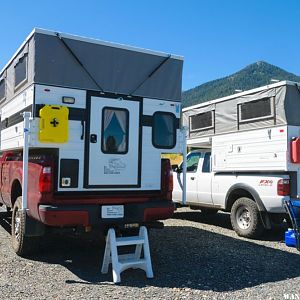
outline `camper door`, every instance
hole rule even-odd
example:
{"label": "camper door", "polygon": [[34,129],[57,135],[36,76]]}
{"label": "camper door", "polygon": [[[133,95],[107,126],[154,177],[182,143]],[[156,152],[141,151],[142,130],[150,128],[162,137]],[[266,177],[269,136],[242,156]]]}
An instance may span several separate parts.
{"label": "camper door", "polygon": [[140,187],[140,182],[139,178],[140,170],[140,153],[139,149],[140,145],[140,100],[135,100],[115,99],[96,96],[90,96],[90,119],[88,123],[88,133],[86,139],[85,179],[85,185],[87,188],[134,187]]}

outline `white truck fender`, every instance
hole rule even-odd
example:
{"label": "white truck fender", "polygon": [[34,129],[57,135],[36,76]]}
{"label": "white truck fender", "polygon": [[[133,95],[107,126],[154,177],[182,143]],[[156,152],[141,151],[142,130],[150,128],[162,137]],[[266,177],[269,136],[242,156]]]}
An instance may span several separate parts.
{"label": "white truck fender", "polygon": [[[259,195],[256,190],[252,187],[248,185],[241,183],[237,183],[230,187],[230,188],[227,192],[225,200],[225,206],[226,210],[230,209],[233,203],[231,199],[231,195],[239,190],[242,190],[248,192],[252,197],[256,203],[258,207],[263,224],[266,229],[270,229],[271,227],[271,223],[269,215]],[[241,193],[241,197],[243,196]]]}
{"label": "white truck fender", "polygon": [[252,187],[246,184],[240,183],[239,183],[232,185],[230,188],[227,192],[225,200],[225,208],[228,209],[230,208],[232,204],[231,201],[231,195],[239,190],[243,190],[249,193],[253,198],[255,202],[256,202],[259,209],[259,211],[266,211],[266,209],[259,195],[256,190]]}

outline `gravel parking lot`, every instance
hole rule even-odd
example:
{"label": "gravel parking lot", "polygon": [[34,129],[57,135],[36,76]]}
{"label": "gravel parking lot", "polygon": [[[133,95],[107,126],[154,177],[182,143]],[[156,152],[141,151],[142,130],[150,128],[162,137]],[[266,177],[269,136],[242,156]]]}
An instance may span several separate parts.
{"label": "gravel parking lot", "polygon": [[0,299],[7,299],[300,299],[300,253],[295,249],[286,247],[283,241],[285,226],[279,226],[272,231],[265,234],[259,242],[237,237],[231,228],[228,214],[221,213],[209,218],[202,217],[200,212],[183,209],[179,209],[172,219],[166,221],[164,230],[154,229],[150,231],[150,243],[155,279],[146,279],[143,271],[137,270],[129,270],[122,273],[122,283],[118,285],[113,285],[111,272],[107,275],[101,275],[100,270],[104,248],[103,240],[99,241],[69,236],[54,235],[44,240],[41,253],[36,257],[29,259],[20,258],[13,253],[10,246],[10,227],[7,218],[4,218],[4,212],[0,213]]}

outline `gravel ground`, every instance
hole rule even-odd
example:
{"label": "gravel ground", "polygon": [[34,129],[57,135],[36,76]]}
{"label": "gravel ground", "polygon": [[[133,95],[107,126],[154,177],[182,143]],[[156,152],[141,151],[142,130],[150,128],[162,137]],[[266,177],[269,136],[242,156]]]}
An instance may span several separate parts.
{"label": "gravel ground", "polygon": [[140,270],[128,270],[122,273],[122,283],[118,285],[113,285],[111,272],[103,276],[100,271],[104,249],[103,241],[89,240],[77,237],[54,235],[43,242],[41,254],[30,259],[23,259],[14,254],[10,246],[10,226],[0,212],[0,299],[166,299],[300,299],[300,253],[295,249],[286,247],[282,240],[284,235],[285,226],[280,226],[265,234],[260,241],[256,241],[237,237],[231,228],[228,214],[220,213],[209,218],[202,217],[200,212],[183,209],[179,209],[172,219],[166,221],[164,230],[154,229],[150,231],[150,243],[155,279],[146,279],[144,272]]}

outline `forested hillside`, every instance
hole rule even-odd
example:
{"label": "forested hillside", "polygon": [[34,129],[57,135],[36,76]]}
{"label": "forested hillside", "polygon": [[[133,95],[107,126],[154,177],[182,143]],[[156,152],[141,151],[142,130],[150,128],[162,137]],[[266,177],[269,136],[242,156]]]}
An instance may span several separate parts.
{"label": "forested hillside", "polygon": [[185,107],[229,95],[233,94],[236,89],[241,90],[247,90],[268,84],[271,79],[288,80],[300,82],[300,76],[288,72],[276,66],[267,63],[263,61],[259,61],[246,67],[243,69],[227,77],[211,81],[184,92],[182,97],[183,101],[183,106]]}

